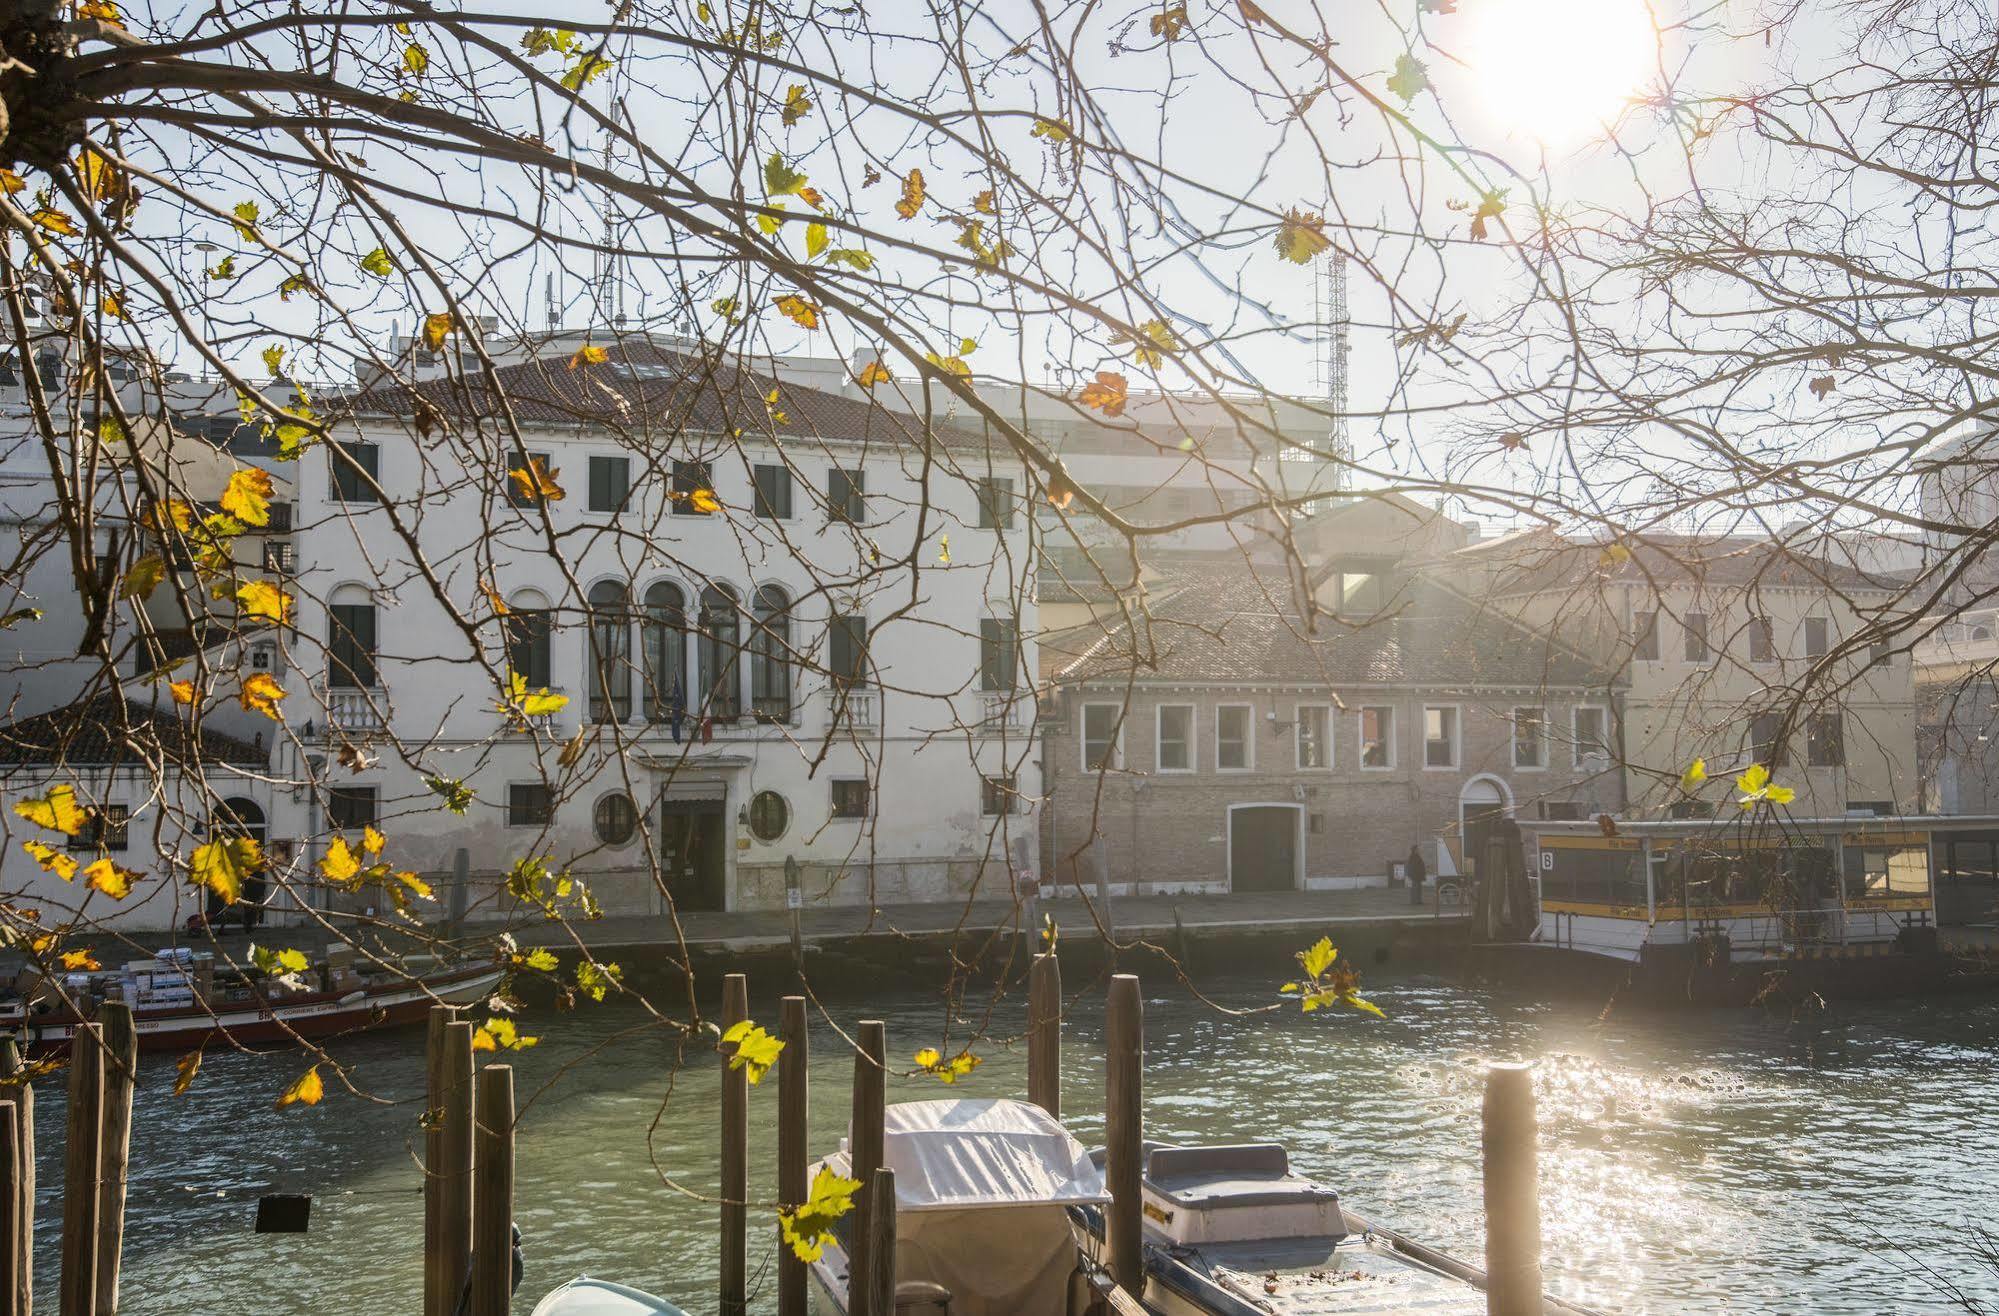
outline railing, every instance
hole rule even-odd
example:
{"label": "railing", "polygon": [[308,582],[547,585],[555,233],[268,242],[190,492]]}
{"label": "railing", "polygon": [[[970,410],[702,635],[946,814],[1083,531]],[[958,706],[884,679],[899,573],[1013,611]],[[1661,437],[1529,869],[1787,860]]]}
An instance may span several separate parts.
{"label": "railing", "polygon": [[322,700],[326,710],[328,730],[347,733],[378,732],[385,730],[389,711],[387,693],[382,689],[331,687],[322,691]]}
{"label": "railing", "polygon": [[870,688],[835,684],[829,692],[831,723],[837,729],[874,729],[880,726],[880,697],[878,691]]}
{"label": "railing", "polygon": [[1009,692],[989,692],[981,694],[981,716],[979,726],[981,733],[989,735],[1024,735],[1032,729],[1036,705],[1032,692],[1013,691]]}

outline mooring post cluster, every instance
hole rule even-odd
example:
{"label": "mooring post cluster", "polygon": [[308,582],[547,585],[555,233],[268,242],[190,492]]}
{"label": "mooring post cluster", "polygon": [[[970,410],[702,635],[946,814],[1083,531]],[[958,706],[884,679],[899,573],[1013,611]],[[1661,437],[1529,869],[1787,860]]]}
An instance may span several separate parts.
{"label": "mooring post cluster", "polygon": [[513,1237],[515,1106],[512,1066],[493,1064],[474,1074],[472,1024],[459,1020],[454,1006],[433,1006],[429,1021],[426,1126],[424,1316],[505,1316],[510,1311],[513,1285]]}

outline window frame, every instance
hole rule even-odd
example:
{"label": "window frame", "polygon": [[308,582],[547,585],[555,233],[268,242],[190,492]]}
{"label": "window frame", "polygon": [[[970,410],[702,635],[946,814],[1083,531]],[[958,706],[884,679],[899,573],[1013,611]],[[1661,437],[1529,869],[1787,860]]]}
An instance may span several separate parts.
{"label": "window frame", "polygon": [[[1155,771],[1163,775],[1188,775],[1198,772],[1198,705],[1190,702],[1162,702],[1155,705]],[[1164,748],[1167,742],[1164,732],[1164,714],[1169,709],[1186,711],[1185,735],[1181,740],[1184,762],[1182,766],[1167,766],[1164,755]]]}
{"label": "window frame", "polygon": [[[828,524],[867,525],[867,500],[866,467],[848,468],[835,465],[828,468],[826,483],[826,499],[828,511]],[[836,490],[836,481],[844,482],[844,488]]]}
{"label": "window frame", "polygon": [[1774,639],[1774,625],[1768,616],[1751,616],[1747,628],[1749,662],[1756,664],[1769,664],[1777,661]]}
{"label": "window frame", "polygon": [[[512,829],[544,829],[553,825],[556,803],[554,790],[545,780],[511,781],[507,784],[507,797],[505,807],[505,827]],[[521,806],[517,799],[517,791],[541,791],[544,797],[539,809],[540,817],[520,818]],[[594,812],[593,808],[593,836],[594,832]]]}
{"label": "window frame", "polygon": [[130,805],[120,802],[112,802],[99,805],[89,810],[85,822],[76,835],[66,837],[65,850],[73,852],[123,853],[129,850]]}
{"label": "window frame", "polygon": [[[1217,702],[1214,707],[1215,772],[1220,773],[1250,773],[1256,770],[1255,706],[1245,701]],[[1242,762],[1233,766],[1223,763],[1224,748],[1228,741],[1223,729],[1223,715],[1239,711],[1243,714],[1243,725],[1241,734]]]}
{"label": "window frame", "polygon": [[983,693],[1011,694],[1020,690],[1020,667],[1019,626],[1017,616],[987,616],[980,618],[980,688]]}
{"label": "window frame", "polygon": [[[1805,728],[1806,750],[1806,766],[1814,768],[1843,768],[1847,766],[1844,754],[1844,737],[1843,712],[1808,714]],[[1824,740],[1823,729],[1830,725],[1832,756],[1823,757],[1819,750]]]}
{"label": "window frame", "polygon": [[[587,460],[587,510],[592,513],[615,514],[625,511],[630,503],[632,488],[630,456],[620,454],[591,454]],[[619,491],[609,506],[599,504],[599,471],[617,470]]]}
{"label": "window frame", "polygon": [[[1784,734],[1784,719],[1781,713],[1766,712],[1752,715],[1748,726],[1750,759],[1752,763],[1759,764],[1772,771],[1788,766],[1788,744]],[[1759,739],[1759,729],[1767,723],[1773,724],[1773,733],[1768,740]],[[1763,747],[1768,747],[1768,753],[1761,752]]]}
{"label": "window frame", "polygon": [[[745,806],[747,824],[752,838],[762,844],[773,844],[782,839],[788,832],[793,813],[789,800],[781,793],[768,787],[754,792]],[[765,835],[758,825],[758,804],[767,797],[774,799],[783,812],[782,823],[771,834]]]}
{"label": "window frame", "polygon": [[1632,662],[1663,662],[1658,609],[1646,611],[1635,611],[1633,617]]}
{"label": "window frame", "polygon": [[[1681,617],[1682,641],[1682,661],[1688,665],[1702,666],[1714,662],[1715,651],[1712,641],[1712,617],[1709,613],[1688,611]],[[1694,651],[1697,643],[1699,647],[1698,656]]]}
{"label": "window frame", "polygon": [[[1824,658],[1829,654],[1834,642],[1830,616],[1808,615],[1803,619],[1802,628],[1804,655],[1807,660],[1815,661]],[[1815,627],[1819,633],[1815,644],[1813,634]]]}
{"label": "window frame", "polygon": [[991,530],[1012,530],[1014,525],[1017,502],[1012,476],[980,476],[974,480],[973,488],[977,511],[977,528]]}
{"label": "window frame", "polygon": [[[826,667],[829,684],[836,689],[866,689],[870,687],[868,655],[871,638],[866,614],[835,612],[828,617]],[[841,639],[853,648],[850,663],[835,663],[835,643]]]}
{"label": "window frame", "polygon": [[512,471],[517,469],[532,471],[534,462],[539,461],[544,472],[553,480],[555,472],[552,462],[552,454],[546,451],[515,449],[508,454],[507,468],[503,475],[505,497],[509,506],[516,508],[532,508],[544,501],[536,496],[523,496],[517,483],[512,477]]}
{"label": "window frame", "polygon": [[[1546,771],[1549,767],[1549,724],[1548,707],[1544,705],[1513,705],[1509,712],[1509,743],[1511,764],[1515,771]],[[1522,743],[1522,722],[1520,714],[1530,711],[1536,715],[1532,721],[1538,729],[1533,739],[1536,761],[1522,763],[1520,754]]]}
{"label": "window frame", "polygon": [[[1357,749],[1356,762],[1358,770],[1372,772],[1391,772],[1397,769],[1399,756],[1397,750],[1396,705],[1363,705],[1356,709]],[[1377,735],[1377,742],[1383,747],[1385,761],[1378,764],[1368,764],[1366,749],[1367,744],[1366,731],[1367,717],[1370,713],[1385,714],[1387,719],[1385,733]]]}
{"label": "window frame", "polygon": [[[610,849],[619,850],[629,847],[640,836],[640,813],[636,802],[628,792],[620,789],[605,792],[593,803],[591,816],[592,834],[598,843]],[[629,830],[622,840],[614,840],[604,835],[602,811],[615,800],[622,800],[631,811],[631,822]]]}
{"label": "window frame", "polygon": [[696,458],[675,458],[672,463],[670,479],[670,514],[678,516],[706,517],[713,514],[696,507],[692,496],[695,492],[705,489],[712,495],[717,495],[712,462]]}
{"label": "window frame", "polygon": [[[541,607],[512,608],[500,618],[505,646],[505,665],[508,676],[519,675],[530,688],[553,688],[555,615],[552,609]],[[517,661],[523,650],[529,661],[524,665]]]}
{"label": "window frame", "polygon": [[[866,777],[856,778],[833,778],[829,780],[829,818],[838,821],[864,821],[872,817],[874,800],[870,782]],[[850,794],[857,786],[861,803],[858,811],[843,805],[841,788],[847,788]]]}
{"label": "window frame", "polygon": [[[1463,748],[1463,719],[1462,706],[1455,703],[1426,703],[1423,707],[1423,722],[1422,737],[1423,753],[1422,764],[1425,771],[1453,772],[1462,770]],[[1432,763],[1430,756],[1430,747],[1434,742],[1429,734],[1429,715],[1433,712],[1449,713],[1449,761],[1445,763]]]}
{"label": "window frame", "polygon": [[[1579,768],[1607,766],[1613,758],[1610,747],[1611,733],[1610,709],[1603,704],[1581,703],[1572,706],[1571,712],[1572,766]],[[1583,735],[1580,729],[1581,715],[1591,712],[1598,714],[1601,719],[1601,738],[1596,749],[1585,753]],[[1593,763],[1592,759],[1600,759],[1601,763]]]}
{"label": "window frame", "polygon": [[[336,460],[329,454],[329,501],[346,504],[381,505],[377,491],[381,479],[380,458],[382,445],[368,440],[336,440],[334,444],[350,458],[352,462]],[[359,475],[351,469],[354,464],[363,468],[373,485],[358,483]]]}
{"label": "window frame", "polygon": [[[1010,817],[1020,814],[1017,774],[1005,774],[994,776],[981,773],[981,817]],[[1001,806],[996,810],[992,806],[996,798]]]}
{"label": "window frame", "polygon": [[[1302,702],[1294,706],[1294,758],[1295,770],[1303,772],[1333,772],[1336,762],[1336,714],[1332,704],[1321,702]],[[1308,714],[1318,714],[1320,718],[1315,739],[1324,762],[1308,765],[1304,760],[1306,718]]]}
{"label": "window frame", "polygon": [[[1107,701],[1084,701],[1079,715],[1078,736],[1081,770],[1086,773],[1120,770],[1123,762],[1124,716],[1122,703]],[[1106,744],[1107,751],[1102,762],[1093,765],[1090,760],[1091,739],[1089,724],[1091,709],[1110,709],[1112,718],[1109,738]]]}
{"label": "window frame", "polygon": [[[324,830],[343,833],[349,830],[379,824],[381,820],[381,793],[379,785],[371,783],[326,785],[321,821]],[[367,806],[367,816],[353,821],[335,821],[333,804],[337,800],[357,804],[365,802]]]}
{"label": "window frame", "polygon": [[[752,469],[753,513],[756,518],[788,522],[794,518],[795,496],[793,473],[789,466],[781,462],[754,464]],[[781,504],[773,499],[775,495],[781,495]]]}
{"label": "window frame", "polygon": [[[382,690],[380,642],[381,607],[372,598],[366,603],[328,602],[326,609],[328,630],[326,652],[326,685],[328,689],[353,690]],[[363,610],[368,622],[365,640],[349,619],[347,610]],[[351,646],[350,656],[357,661],[349,661],[341,656],[346,646]]]}

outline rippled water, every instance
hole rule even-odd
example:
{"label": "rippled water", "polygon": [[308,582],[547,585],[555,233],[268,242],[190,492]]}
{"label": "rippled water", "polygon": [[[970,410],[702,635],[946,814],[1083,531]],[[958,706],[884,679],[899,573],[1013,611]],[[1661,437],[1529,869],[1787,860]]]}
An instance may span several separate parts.
{"label": "rippled water", "polygon": [[[1177,994],[1147,1001],[1146,1110],[1150,1137],[1283,1140],[1302,1170],[1336,1184],[1355,1208],[1469,1258],[1480,1251],[1477,1112],[1483,1061],[1525,1055],[1540,1060],[1546,1265],[1552,1290],[1619,1312],[1948,1312],[1924,1267],[1999,1305],[1999,1277],[1974,1261],[1970,1231],[1999,1199],[1993,1104],[1999,1097],[1999,1000],[1973,999],[1839,1007],[1809,1026],[1747,1011],[1597,1019],[1595,1011],[1414,976],[1374,984],[1388,1021],[1291,1013],[1228,1018]],[[420,1033],[357,1039],[340,1049],[365,1097],[334,1090],[317,1110],[273,1112],[270,1099],[300,1068],[295,1056],[211,1055],[190,1095],[173,1098],[171,1060],[151,1058],[138,1096],[123,1308],[127,1314],[416,1311],[420,1289],[421,1205],[411,1148],[423,1089]],[[714,1211],[665,1184],[713,1193],[717,1068],[712,1054],[676,1059],[656,1034],[597,1047],[641,1021],[636,1010],[597,1009],[539,1022],[548,1040],[516,1061],[526,1111],[519,1144],[519,1221],[527,1240],[527,1285],[516,1310],[578,1271],[624,1280],[702,1311],[713,1311]],[[1093,1004],[1067,1030],[1065,1108],[1086,1143],[1099,1135],[1101,1029]],[[844,1128],[851,1060],[821,1020],[814,1034],[814,1145],[829,1146]],[[936,1039],[942,1016],[936,1000],[908,993],[875,1003],[899,1055]],[[262,1192],[312,1192],[312,1232],[302,1236],[253,1235],[254,1200]],[[769,1186],[774,1173],[775,1084],[752,1093],[752,1183]],[[966,1093],[1019,1095],[1024,1087],[1024,1056],[991,1047]],[[45,1187],[59,1176],[60,1093],[40,1093],[40,1173]],[[56,1208],[44,1192],[38,1306],[54,1310]],[[774,1234],[753,1217],[752,1275],[766,1277]],[[934,1079],[894,1080],[891,1100],[939,1094]],[[1231,1007],[1263,1003],[1260,988],[1248,985],[1215,998]],[[992,1021],[996,1035],[1019,1029],[1010,1008]],[[864,1012],[851,1002],[832,1006],[844,1024]],[[774,1023],[774,1002],[757,1001],[757,1017]]]}

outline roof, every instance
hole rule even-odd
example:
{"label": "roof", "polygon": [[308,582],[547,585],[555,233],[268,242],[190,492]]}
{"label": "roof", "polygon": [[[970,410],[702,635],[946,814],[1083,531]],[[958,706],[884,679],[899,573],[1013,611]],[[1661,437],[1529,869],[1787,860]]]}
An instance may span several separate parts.
{"label": "roof", "polygon": [[1864,592],[1895,590],[1898,582],[1794,548],[1779,539],[1756,536],[1633,535],[1608,543],[1570,538],[1549,530],[1526,530],[1469,545],[1446,557],[1498,568],[1492,589],[1499,593],[1529,593],[1602,583],[1669,584],[1739,588],[1789,588]]}
{"label": "roof", "polygon": [[252,767],[265,767],[270,757],[267,748],[204,726],[196,737],[186,719],[172,707],[147,707],[116,692],[107,692],[0,727],[0,766],[52,765],[69,767],[114,765],[156,755],[168,764],[223,763]]}
{"label": "roof", "polygon": [[841,441],[921,445],[926,434],[948,448],[986,449],[987,441],[980,432],[933,422],[926,428],[920,417],[828,391],[780,381],[774,376],[668,348],[640,338],[606,344],[606,361],[570,367],[570,358],[539,358],[496,368],[494,389],[482,372],[398,382],[348,396],[340,405],[349,415],[416,420],[420,414],[464,422],[497,422],[509,412],[522,424],[590,424],[644,433],[693,431],[726,434],[745,432]]}
{"label": "roof", "polygon": [[1294,589],[1281,575],[1240,564],[1232,572],[1204,571],[1152,602],[1136,626],[1121,622],[1056,673],[1058,682],[1123,681],[1237,685],[1372,685],[1446,688],[1605,689],[1622,678],[1548,636],[1425,577],[1412,577],[1379,616],[1335,618],[1320,607],[1307,623]]}

